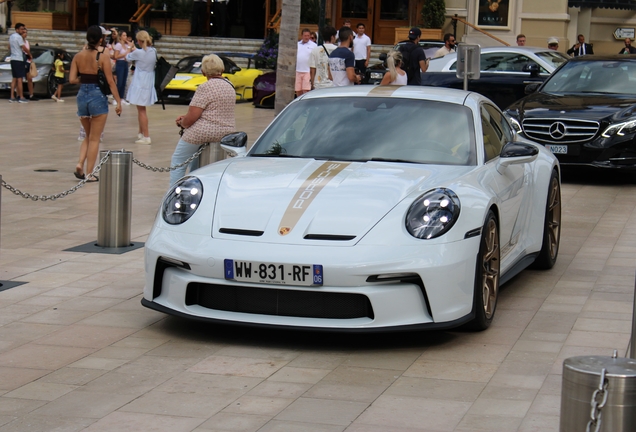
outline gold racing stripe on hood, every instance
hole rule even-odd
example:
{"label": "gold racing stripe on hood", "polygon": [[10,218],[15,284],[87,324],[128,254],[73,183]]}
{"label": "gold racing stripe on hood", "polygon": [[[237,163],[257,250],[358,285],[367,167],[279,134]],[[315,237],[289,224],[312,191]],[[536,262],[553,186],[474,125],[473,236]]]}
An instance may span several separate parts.
{"label": "gold racing stripe on hood", "polygon": [[387,97],[391,96],[395,91],[399,90],[402,86],[389,85],[387,86],[377,85],[369,92],[369,96],[378,96],[383,97],[381,96]]}
{"label": "gold racing stripe on hood", "polygon": [[278,231],[279,235],[284,236],[290,233],[298,222],[301,217],[319,193],[330,181],[351,163],[335,162],[330,161],[323,164],[310,175],[303,183],[294,196],[287,208],[282,218]]}

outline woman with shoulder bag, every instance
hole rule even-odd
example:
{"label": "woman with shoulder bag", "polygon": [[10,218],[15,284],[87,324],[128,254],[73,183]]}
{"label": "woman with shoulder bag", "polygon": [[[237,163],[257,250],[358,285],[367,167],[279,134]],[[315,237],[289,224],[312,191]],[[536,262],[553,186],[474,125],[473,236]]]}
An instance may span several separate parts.
{"label": "woman with shoulder bag", "polygon": [[154,86],[155,80],[155,67],[157,59],[157,55],[156,51],[152,46],[152,39],[148,33],[142,30],[137,33],[136,38],[141,49],[136,49],[133,43],[132,50],[125,58],[129,61],[135,61],[135,70],[131,84],[125,97],[129,103],[137,106],[139,129],[136,144],[152,144],[149,135],[148,119],[146,107],[154,105],[157,100],[157,94]]}
{"label": "woman with shoulder bag", "polygon": [[[86,173],[90,174],[93,170],[98,156],[100,136],[104,129],[107,118],[109,106],[107,97],[100,85],[99,75],[105,77],[106,82],[117,103],[116,110],[117,115],[121,114],[121,100],[113,79],[111,65],[108,53],[104,53],[104,36],[111,33],[99,26],[91,26],[87,31],[87,44],[84,49],[75,55],[71,65],[69,82],[73,84],[81,84],[77,97],[78,116],[87,134],[81,145],[79,160],[74,174],[77,179],[86,179]],[[97,176],[89,176],[87,182],[95,182],[99,180]],[[86,171],[84,171],[84,163],[86,163]]]}

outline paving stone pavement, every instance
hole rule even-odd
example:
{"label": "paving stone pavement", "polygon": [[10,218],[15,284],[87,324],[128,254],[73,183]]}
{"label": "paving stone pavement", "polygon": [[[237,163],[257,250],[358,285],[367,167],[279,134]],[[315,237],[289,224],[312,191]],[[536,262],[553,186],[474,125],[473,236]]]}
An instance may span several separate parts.
{"label": "paving stone pavement", "polygon": [[[64,251],[97,239],[98,184],[89,184],[68,197],[51,202],[32,202],[2,190],[0,236],[0,280],[26,283],[0,292],[0,432],[13,431],[314,431],[381,432],[388,431],[558,431],[562,361],[576,355],[610,355],[615,348],[624,356],[629,342],[636,261],[636,187],[632,178],[594,171],[565,173],[563,188],[563,226],[560,255],[554,270],[544,272],[527,270],[503,287],[493,327],[482,333],[439,332],[374,335],[323,334],[204,325],[166,316],[140,306],[143,283],[143,248],[117,256]],[[53,194],[76,185],[73,175],[79,148],[75,98],[67,96],[65,104],[44,101],[11,105],[0,97],[0,174],[7,183],[32,194]],[[128,149],[142,162],[167,167],[178,138],[174,119],[188,107],[169,105],[164,112],[159,105],[149,108],[151,145],[136,145],[136,110],[127,105],[121,117],[109,115],[102,149]],[[145,241],[168,182],[168,173],[155,173],[133,167],[132,241]],[[251,144],[275,114],[241,103],[237,107],[237,129],[248,132]]]}

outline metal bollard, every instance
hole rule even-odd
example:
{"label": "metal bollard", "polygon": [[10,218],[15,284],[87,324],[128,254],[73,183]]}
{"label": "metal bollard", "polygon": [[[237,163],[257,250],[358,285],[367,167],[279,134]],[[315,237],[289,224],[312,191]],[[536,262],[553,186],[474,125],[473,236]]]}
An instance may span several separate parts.
{"label": "metal bollard", "polygon": [[209,145],[204,149],[199,157],[199,167],[200,167],[222,160],[226,158],[227,156],[226,152],[220,147],[220,143],[209,143]]}
{"label": "metal bollard", "polygon": [[636,431],[636,360],[625,358],[598,356],[582,356],[567,358],[563,363],[560,426],[560,432],[578,432],[585,431],[591,416],[592,401],[595,390],[599,388],[602,370],[606,369],[605,376],[607,383],[607,400],[604,406],[596,411],[603,413],[598,417],[599,431],[610,432],[631,432]]}
{"label": "metal bollard", "polygon": [[[97,246],[109,248],[126,247],[131,246],[131,221],[132,199],[132,152],[122,150],[120,151],[111,151],[110,157],[102,167],[100,172],[101,176],[99,183],[98,231]],[[106,151],[100,151],[100,158],[105,157]]]}
{"label": "metal bollard", "polygon": [[630,343],[630,348],[629,357],[636,360],[636,282],[635,284],[635,292],[633,302],[632,328]]}

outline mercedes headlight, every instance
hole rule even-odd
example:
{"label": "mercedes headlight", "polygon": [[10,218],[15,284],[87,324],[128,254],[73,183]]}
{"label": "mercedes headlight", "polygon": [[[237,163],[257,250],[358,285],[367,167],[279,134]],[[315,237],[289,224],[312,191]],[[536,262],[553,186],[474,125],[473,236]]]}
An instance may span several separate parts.
{"label": "mercedes headlight", "polygon": [[521,133],[522,132],[522,128],[521,125],[515,118],[508,115],[506,115],[506,117],[509,121],[509,122],[517,133]]}
{"label": "mercedes headlight", "polygon": [[460,202],[458,197],[453,191],[443,188],[439,188],[427,192],[418,198],[410,207],[405,220],[406,228],[412,236],[422,239],[430,239],[441,236],[449,230],[457,220],[460,212]]}
{"label": "mercedes headlight", "polygon": [[378,79],[382,80],[384,76],[384,73],[380,72],[370,72],[370,79]]}
{"label": "mercedes headlight", "polygon": [[169,191],[162,204],[162,214],[164,221],[171,225],[175,225],[183,223],[189,219],[196,211],[201,201],[203,192],[203,187],[201,181],[195,177],[187,177],[178,181]]}
{"label": "mercedes headlight", "polygon": [[605,129],[605,130],[601,135],[605,138],[609,138],[615,135],[622,136],[636,132],[636,119],[625,122],[623,122],[611,125]]}

